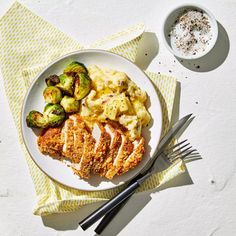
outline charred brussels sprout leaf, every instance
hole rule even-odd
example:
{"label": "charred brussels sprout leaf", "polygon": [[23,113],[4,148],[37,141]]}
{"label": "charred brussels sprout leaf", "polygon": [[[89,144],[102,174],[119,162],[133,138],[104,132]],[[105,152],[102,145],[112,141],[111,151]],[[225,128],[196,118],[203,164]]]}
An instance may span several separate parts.
{"label": "charred brussels sprout leaf", "polygon": [[64,74],[62,74],[59,76],[60,82],[60,83],[55,86],[62,90],[65,94],[70,95],[72,96],[73,94],[73,90],[74,78],[72,76],[68,76]]}
{"label": "charred brussels sprout leaf", "polygon": [[79,101],[75,100],[75,98],[67,96],[64,96],[60,103],[61,105],[64,109],[66,113],[71,113],[79,111],[80,103]]}
{"label": "charred brussels sprout leaf", "polygon": [[52,75],[48,77],[45,79],[45,81],[48,87],[49,86],[54,86],[60,82],[59,77],[56,75]]}
{"label": "charred brussels sprout leaf", "polygon": [[60,102],[62,98],[62,93],[59,88],[58,88],[54,86],[48,86],[50,87],[46,87],[43,93],[44,98],[46,103],[51,103],[55,104],[60,103]]}
{"label": "charred brussels sprout leaf", "polygon": [[40,112],[36,111],[32,110],[34,111],[29,112],[29,113],[26,118],[26,122],[28,127],[37,128],[46,128],[48,125],[47,121],[44,117]]}
{"label": "charred brussels sprout leaf", "polygon": [[44,109],[44,116],[47,121],[49,126],[52,127],[58,126],[62,124],[65,119],[65,112],[62,106],[58,104],[47,104]]}
{"label": "charred brussels sprout leaf", "polygon": [[85,65],[79,62],[75,61],[71,63],[64,69],[64,74],[65,74],[69,75],[74,76],[79,73],[86,73],[86,74],[88,73],[87,68],[84,66]]}
{"label": "charred brussels sprout leaf", "polygon": [[75,79],[75,85],[74,96],[76,100],[80,100],[84,98],[89,92],[91,88],[91,80],[87,74],[85,74],[81,73],[80,75],[79,73]]}

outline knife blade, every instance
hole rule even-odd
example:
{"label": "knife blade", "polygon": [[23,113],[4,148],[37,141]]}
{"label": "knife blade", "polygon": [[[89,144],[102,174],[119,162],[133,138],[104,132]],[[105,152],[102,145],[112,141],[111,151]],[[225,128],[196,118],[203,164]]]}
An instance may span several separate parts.
{"label": "knife blade", "polygon": [[151,159],[143,169],[141,172],[143,174],[145,174],[153,164],[153,163],[169,144],[174,137],[184,125],[185,125],[192,115],[193,114],[189,114],[182,118],[174,124],[161,140],[156,151],[155,152],[152,159]]}

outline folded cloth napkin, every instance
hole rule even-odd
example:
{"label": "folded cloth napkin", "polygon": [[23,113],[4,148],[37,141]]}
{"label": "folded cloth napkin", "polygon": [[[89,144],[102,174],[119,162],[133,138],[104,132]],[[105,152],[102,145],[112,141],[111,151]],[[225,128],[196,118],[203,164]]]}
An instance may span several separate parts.
{"label": "folded cloth napkin", "polygon": [[[51,179],[40,170],[32,160],[24,145],[20,129],[20,118],[22,101],[31,81],[46,65],[60,56],[67,53],[84,48],[79,43],[33,13],[16,1],[7,12],[0,20],[1,44],[0,60],[2,76],[4,80],[4,86],[16,127],[18,131],[21,145],[26,158],[35,188],[37,197],[37,203],[34,209],[33,213],[37,215],[43,215],[73,211],[86,204],[97,201],[106,200],[115,195],[122,187],[104,191],[89,192],[73,189],[58,183]],[[89,48],[102,48],[114,52],[134,61],[136,55],[138,43],[142,35],[144,28],[143,24],[139,24],[99,41],[89,46]],[[158,75],[154,73],[146,72],[155,85],[161,101],[163,112],[163,134],[168,130],[172,111],[176,86],[176,80],[168,76]],[[185,166],[183,162],[179,161],[166,170],[156,174],[142,185],[139,191],[143,191],[154,188],[164,184],[171,179],[185,171]]]}

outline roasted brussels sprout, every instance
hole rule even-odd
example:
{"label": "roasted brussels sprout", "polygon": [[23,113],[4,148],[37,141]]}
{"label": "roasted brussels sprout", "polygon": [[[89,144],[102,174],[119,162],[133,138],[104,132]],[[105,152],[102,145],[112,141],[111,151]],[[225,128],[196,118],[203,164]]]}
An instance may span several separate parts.
{"label": "roasted brussels sprout", "polygon": [[69,75],[74,76],[79,73],[86,73],[86,74],[88,73],[87,69],[84,65],[84,64],[81,63],[76,61],[74,61],[68,65],[64,70],[64,74],[65,74]]}
{"label": "roasted brussels sprout", "polygon": [[62,124],[65,119],[65,112],[62,106],[58,104],[47,104],[44,109],[44,114],[43,114],[48,123],[49,126],[52,127],[58,126]]}
{"label": "roasted brussels sprout", "polygon": [[58,76],[54,74],[55,75],[52,75],[46,78],[45,81],[48,87],[49,86],[54,86],[60,82],[59,77]]}
{"label": "roasted brussels sprout", "polygon": [[73,94],[73,90],[74,78],[72,76],[68,76],[64,74],[62,74],[59,76],[60,82],[60,83],[55,86],[59,88],[65,93],[65,94],[70,95],[72,96]]}
{"label": "roasted brussels sprout", "polygon": [[29,113],[26,118],[26,122],[28,127],[37,128],[46,128],[48,125],[47,121],[41,113],[37,111],[34,110],[30,112]]}
{"label": "roasted brussels sprout", "polygon": [[44,98],[47,103],[51,103],[55,104],[60,103],[60,102],[62,98],[62,93],[60,89],[54,86],[48,86],[50,87],[46,87],[43,93]]}
{"label": "roasted brussels sprout", "polygon": [[64,109],[66,113],[71,113],[79,111],[80,103],[79,101],[75,100],[75,98],[67,96],[64,96],[60,103],[61,105]]}
{"label": "roasted brussels sprout", "polygon": [[89,92],[91,88],[91,80],[87,74],[79,73],[81,74],[77,74],[77,76],[75,78],[75,85],[74,96],[76,100],[80,100],[84,98]]}

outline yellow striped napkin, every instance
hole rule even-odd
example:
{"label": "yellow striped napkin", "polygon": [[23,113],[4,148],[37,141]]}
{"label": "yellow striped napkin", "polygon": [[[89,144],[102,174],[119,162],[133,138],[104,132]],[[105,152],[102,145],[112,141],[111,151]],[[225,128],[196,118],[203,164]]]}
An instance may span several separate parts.
{"label": "yellow striped napkin", "polygon": [[[110,190],[95,192],[89,192],[76,190],[57,183],[44,174],[34,163],[27,152],[23,142],[20,130],[20,112],[23,99],[31,81],[47,64],[64,54],[83,48],[79,43],[66,35],[16,1],[5,15],[0,19],[1,45],[0,59],[2,76],[4,80],[4,84],[11,111],[19,134],[19,139],[26,158],[35,188],[37,197],[37,203],[33,212],[37,215],[43,215],[73,211],[86,204],[97,201],[106,200],[110,198],[122,188],[120,187]],[[129,28],[104,39],[100,40],[89,46],[89,48],[102,48],[114,52],[134,61],[136,55],[138,43],[142,35],[144,28],[142,24]],[[163,118],[164,124],[163,135],[168,128],[169,122],[171,117],[176,85],[176,80],[171,77],[160,75],[154,73],[146,72],[156,86],[158,92],[160,96],[163,109]],[[151,189],[159,186],[185,171],[185,165],[180,161],[174,164],[167,170],[155,175],[144,184],[140,191]]]}

